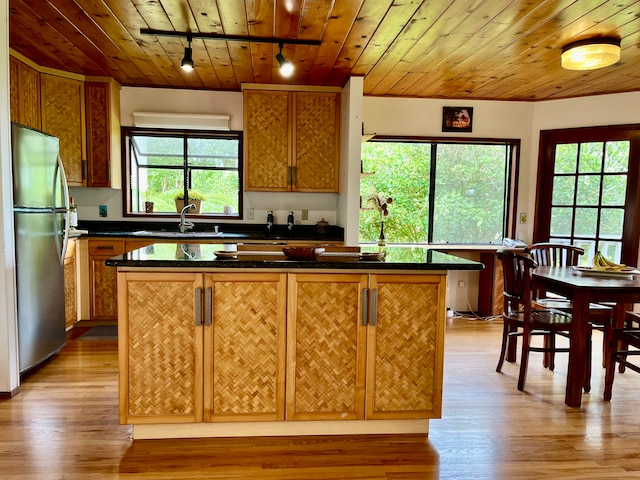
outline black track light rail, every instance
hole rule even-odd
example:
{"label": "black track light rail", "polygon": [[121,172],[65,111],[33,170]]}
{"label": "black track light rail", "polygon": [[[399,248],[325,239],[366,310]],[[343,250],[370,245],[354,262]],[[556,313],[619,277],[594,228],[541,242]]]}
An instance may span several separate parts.
{"label": "black track light rail", "polygon": [[312,40],[281,38],[255,36],[229,35],[213,33],[193,32],[181,32],[166,30],[140,29],[140,35],[147,35],[177,37],[183,37],[189,39],[193,39],[198,38],[212,40],[237,41],[257,43],[264,43],[300,45],[318,46],[322,44],[320,40]]}

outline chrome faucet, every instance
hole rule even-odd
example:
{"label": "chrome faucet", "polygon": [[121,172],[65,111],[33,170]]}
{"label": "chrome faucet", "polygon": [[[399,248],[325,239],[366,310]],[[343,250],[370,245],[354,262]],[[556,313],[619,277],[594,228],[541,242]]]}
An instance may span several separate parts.
{"label": "chrome faucet", "polygon": [[194,228],[195,227],[194,223],[190,222],[191,221],[186,221],[186,214],[189,209],[194,209],[196,208],[195,204],[188,204],[182,209],[181,214],[181,220],[179,224],[179,228],[181,233],[185,233],[185,232]]}

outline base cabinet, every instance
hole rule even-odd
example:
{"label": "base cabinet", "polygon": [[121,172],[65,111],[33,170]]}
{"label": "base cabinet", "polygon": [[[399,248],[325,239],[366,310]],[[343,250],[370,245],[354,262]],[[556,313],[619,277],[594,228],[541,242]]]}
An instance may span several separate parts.
{"label": "base cabinet", "polygon": [[120,422],[130,424],[200,423],[422,419],[438,418],[441,414],[443,341],[446,284],[444,275],[330,273],[228,272],[191,273],[122,271],[118,273],[119,312]]}
{"label": "base cabinet", "polygon": [[248,274],[142,273],[130,272],[118,276],[120,319],[119,333],[120,377],[120,422],[131,424],[254,421],[284,420],[284,370],[285,366],[286,276],[282,274]]}
{"label": "base cabinet", "polygon": [[203,393],[203,339],[201,294],[203,285],[203,275],[192,273],[129,273],[118,277],[120,317],[127,320],[119,323],[119,390],[120,418],[123,423],[178,423],[201,422],[203,417],[202,397]]}
{"label": "base cabinet", "polygon": [[89,240],[88,245],[89,256],[90,310],[90,320],[114,320],[118,318],[117,293],[117,272],[115,268],[106,266],[105,261],[114,256],[125,253],[125,244],[124,240]]}
{"label": "base cabinet", "polygon": [[77,295],[77,259],[76,254],[77,248],[77,241],[74,239],[70,239],[68,244],[63,266],[64,272],[65,309],[65,326],[67,330],[73,327],[78,320]]}
{"label": "base cabinet", "polygon": [[443,338],[443,324],[446,287],[444,276],[426,275],[290,274],[289,279],[288,357],[286,419],[295,420],[381,419],[438,418],[441,413]]}

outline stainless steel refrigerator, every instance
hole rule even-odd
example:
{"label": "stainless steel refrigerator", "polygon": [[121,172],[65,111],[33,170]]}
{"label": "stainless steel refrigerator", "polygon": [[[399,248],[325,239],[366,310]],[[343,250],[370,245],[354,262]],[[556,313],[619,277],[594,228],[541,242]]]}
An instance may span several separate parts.
{"label": "stainless steel refrigerator", "polygon": [[67,184],[59,154],[59,140],[42,132],[17,124],[12,124],[13,191],[16,263],[19,369],[21,374],[58,352],[65,344],[65,320],[64,261],[69,233],[67,214],[69,198]]}

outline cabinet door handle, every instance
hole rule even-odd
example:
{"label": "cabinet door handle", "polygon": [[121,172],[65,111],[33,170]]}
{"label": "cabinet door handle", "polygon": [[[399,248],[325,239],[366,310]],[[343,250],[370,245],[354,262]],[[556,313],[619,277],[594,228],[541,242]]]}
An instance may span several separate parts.
{"label": "cabinet door handle", "polygon": [[292,185],[297,185],[297,167],[295,166],[290,168],[292,168]]}
{"label": "cabinet door handle", "polygon": [[289,166],[287,168],[287,185],[291,185],[292,183],[292,168],[293,167]]}
{"label": "cabinet door handle", "polygon": [[212,325],[213,318],[212,299],[212,288],[205,288],[205,315],[204,319],[206,327]]}
{"label": "cabinet door handle", "polygon": [[368,320],[367,316],[368,310],[368,289],[363,289],[362,292],[362,296],[361,317],[361,325],[363,326],[367,326]]}
{"label": "cabinet door handle", "polygon": [[195,291],[195,314],[196,318],[195,323],[196,326],[202,326],[202,288],[198,287]]}
{"label": "cabinet door handle", "polygon": [[376,291],[375,289],[371,291],[371,318],[370,325],[372,326],[376,326],[377,322],[377,289]]}

